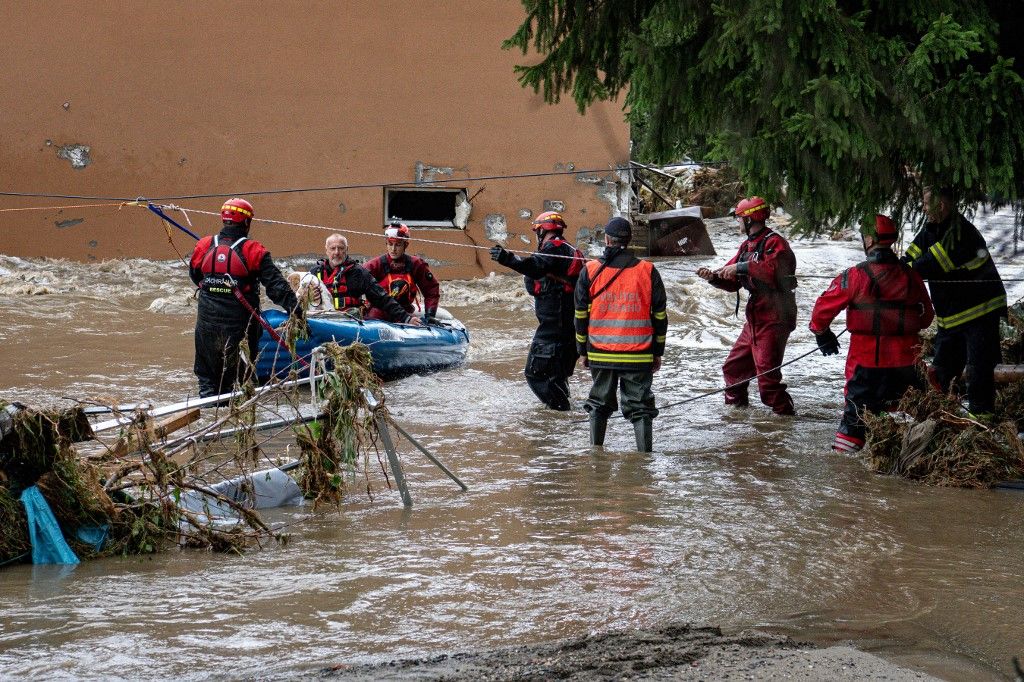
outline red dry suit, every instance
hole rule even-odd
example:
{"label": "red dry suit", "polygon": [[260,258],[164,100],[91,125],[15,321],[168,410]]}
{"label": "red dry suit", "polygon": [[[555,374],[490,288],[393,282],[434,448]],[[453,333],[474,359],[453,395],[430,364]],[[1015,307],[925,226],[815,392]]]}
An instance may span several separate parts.
{"label": "red dry suit", "polygon": [[761,401],[780,414],[794,414],[793,402],[782,380],[781,370],[768,371],[782,364],[787,340],[796,323],[795,279],[796,259],[785,238],[770,229],[765,228],[742,243],[737,253],[726,265],[737,264],[737,278],[734,282],[715,276],[709,281],[713,286],[728,291],[748,290],[749,295],[745,310],[746,321],[740,335],[723,365],[723,377],[727,386],[734,386],[725,392],[725,404],[741,406],[748,404],[748,380],[759,374],[758,384]]}
{"label": "red dry suit", "polygon": [[928,327],[934,317],[933,307],[921,276],[901,262],[889,247],[872,249],[866,261],[838,275],[815,303],[810,324],[811,331],[817,335],[827,331],[832,320],[843,310],[847,310],[846,324],[851,336],[846,366],[845,409],[833,448],[842,451],[857,451],[864,445],[865,429],[862,417],[864,410],[879,411],[890,409],[910,386],[920,387],[922,383],[916,366],[920,352],[920,331]]}

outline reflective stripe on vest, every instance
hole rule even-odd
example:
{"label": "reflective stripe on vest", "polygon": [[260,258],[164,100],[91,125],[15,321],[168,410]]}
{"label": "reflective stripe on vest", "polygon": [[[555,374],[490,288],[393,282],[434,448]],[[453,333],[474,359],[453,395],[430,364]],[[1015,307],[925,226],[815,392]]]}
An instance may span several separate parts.
{"label": "reflective stripe on vest", "polygon": [[[652,294],[650,285],[653,266],[650,262],[641,261],[636,265],[625,269],[606,268],[590,284],[591,295],[598,291],[602,292],[590,303],[588,332],[590,348],[598,354],[587,353],[595,360],[626,361],[617,355],[611,358],[600,351],[615,353],[649,353],[642,356],[634,356],[629,360],[639,363],[653,361],[653,355],[649,354],[652,348],[654,331],[651,319]],[[601,265],[597,260],[587,263],[588,276],[594,277]],[[611,286],[604,287],[614,277]]]}

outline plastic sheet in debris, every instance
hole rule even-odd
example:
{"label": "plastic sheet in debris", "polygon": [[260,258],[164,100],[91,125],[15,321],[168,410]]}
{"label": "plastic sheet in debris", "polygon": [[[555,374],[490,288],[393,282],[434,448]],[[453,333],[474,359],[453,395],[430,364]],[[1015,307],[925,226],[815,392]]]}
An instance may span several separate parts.
{"label": "plastic sheet in debris", "polygon": [[236,477],[208,487],[211,494],[206,494],[196,491],[188,491],[180,496],[179,507],[203,517],[204,521],[220,527],[229,527],[241,522],[236,511],[215,496],[219,495],[248,509],[265,509],[283,506],[296,506],[304,504],[304,497],[297,483],[285,472],[276,468],[255,472],[250,475]]}

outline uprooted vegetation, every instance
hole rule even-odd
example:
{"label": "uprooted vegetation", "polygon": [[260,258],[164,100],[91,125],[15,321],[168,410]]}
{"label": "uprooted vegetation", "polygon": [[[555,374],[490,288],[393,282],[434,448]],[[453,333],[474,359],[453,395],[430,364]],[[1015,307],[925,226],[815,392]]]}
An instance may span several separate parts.
{"label": "uprooted vegetation", "polygon": [[678,202],[685,206],[700,206],[709,209],[712,215],[724,216],[744,197],[745,189],[735,169],[727,165],[719,168],[708,166],[682,166],[663,168],[659,174],[639,168],[635,170],[656,192],[669,201],[672,206],[656,196],[650,187],[641,184],[638,193],[641,203],[641,214],[668,210]]}
{"label": "uprooted vegetation", "polygon": [[[286,449],[283,439],[293,436],[301,453],[298,481],[303,496],[318,505],[339,505],[348,484],[371,493],[370,452],[376,453],[380,468],[387,472],[378,450],[378,427],[389,420],[380,381],[373,373],[369,350],[360,344],[344,347],[330,344],[324,348],[333,367],[319,385],[321,414],[311,423],[295,423],[300,399],[295,388],[249,386],[186,436],[168,440],[165,425],[158,424],[145,410],[125,415],[109,409],[127,422],[113,433],[94,433],[83,408],[50,411],[0,402],[0,410],[7,416],[0,440],[0,565],[28,559],[31,553],[26,509],[19,498],[25,490],[35,485],[46,500],[68,545],[81,558],[154,553],[179,546],[237,552],[285,537],[262,520],[253,501],[254,473],[275,468],[280,462],[264,451],[270,447]],[[270,414],[282,423],[267,432],[257,429],[256,416]],[[237,482],[234,493],[225,492],[224,483]]]}
{"label": "uprooted vegetation", "polygon": [[[1019,435],[1024,429],[1024,382],[1018,381],[1001,388],[998,392],[993,417],[983,423],[965,414],[958,397],[931,390],[925,392],[909,390],[897,407],[895,415],[866,413],[867,437],[866,461],[871,469],[880,473],[897,475],[932,485],[975,488],[989,487],[1002,481],[1024,479],[1024,444]],[[1003,325],[1003,360],[1011,364],[1020,363],[1024,323],[1024,307],[1019,303],[1011,309],[1008,322]]]}

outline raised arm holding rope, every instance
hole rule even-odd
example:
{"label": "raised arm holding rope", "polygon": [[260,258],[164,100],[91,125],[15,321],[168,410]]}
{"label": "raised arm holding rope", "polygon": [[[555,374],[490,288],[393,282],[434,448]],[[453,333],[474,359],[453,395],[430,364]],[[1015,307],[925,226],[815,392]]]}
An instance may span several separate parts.
{"label": "raised arm holding rope", "polygon": [[495,245],[490,249],[491,259],[522,274],[526,290],[534,299],[538,325],[526,361],[525,376],[531,389],[544,404],[555,410],[566,411],[570,410],[568,377],[572,375],[578,358],[574,338],[573,315],[573,292],[584,262],[582,253],[562,238],[567,225],[560,213],[548,211],[537,216],[532,225],[538,241],[537,252],[525,258],[520,258],[501,246]]}
{"label": "raised arm holding rope", "polygon": [[[737,253],[726,265],[714,272],[701,267],[696,274],[718,288],[737,293],[741,287],[749,292],[743,328],[722,368],[726,385],[732,387],[725,392],[725,404],[743,408],[748,405],[748,380],[758,374],[758,387],[762,402],[781,415],[795,415],[793,402],[782,379],[781,371],[765,371],[781,365],[789,336],[795,328],[797,307],[794,295],[796,260],[788,241],[765,225],[770,213],[767,202],[758,196],[739,201],[734,213],[746,236]],[[737,294],[737,313],[740,302]]]}

